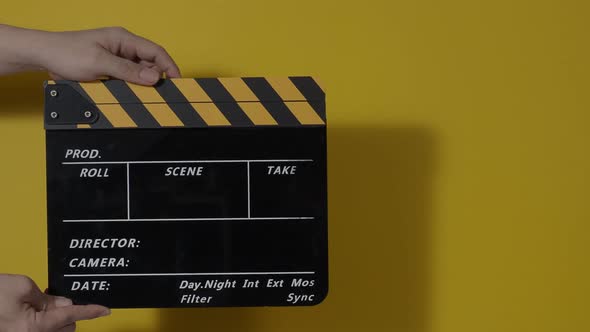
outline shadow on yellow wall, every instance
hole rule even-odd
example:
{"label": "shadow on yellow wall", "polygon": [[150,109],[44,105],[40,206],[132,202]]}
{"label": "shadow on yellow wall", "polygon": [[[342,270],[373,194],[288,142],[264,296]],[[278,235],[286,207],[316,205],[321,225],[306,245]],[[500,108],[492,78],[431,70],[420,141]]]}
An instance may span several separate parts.
{"label": "shadow on yellow wall", "polygon": [[434,133],[422,128],[330,128],[329,133],[329,191],[330,287],[328,298],[319,306],[308,308],[240,308],[172,309],[161,310],[160,331],[255,331],[265,329],[280,331],[321,331],[344,330],[373,331],[427,331],[429,322],[430,276],[430,224],[432,184],[436,147]]}
{"label": "shadow on yellow wall", "polygon": [[49,78],[47,74],[42,72],[30,73],[4,77],[0,78],[0,94],[1,98],[0,107],[0,112],[1,116],[17,116],[23,112],[40,114],[42,112],[43,98],[43,82]]}

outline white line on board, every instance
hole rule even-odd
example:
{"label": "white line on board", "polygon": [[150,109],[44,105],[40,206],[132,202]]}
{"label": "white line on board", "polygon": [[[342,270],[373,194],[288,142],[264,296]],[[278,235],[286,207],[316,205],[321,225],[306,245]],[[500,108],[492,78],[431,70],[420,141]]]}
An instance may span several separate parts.
{"label": "white line on board", "polygon": [[130,219],[130,173],[130,165],[128,164],[126,165],[127,173],[127,218]]}
{"label": "white line on board", "polygon": [[140,273],[118,274],[64,274],[64,277],[127,277],[125,276],[132,277],[157,276],[214,276],[237,275],[312,275],[316,273],[313,271],[296,271],[292,272],[230,272],[208,273]]}
{"label": "white line on board", "polygon": [[241,163],[248,162],[259,163],[282,162],[313,162],[313,159],[279,159],[275,160],[185,160],[163,161],[92,161],[70,162],[62,162],[62,164],[67,165],[79,165],[102,164],[159,164],[182,163]]}
{"label": "white line on board", "polygon": [[64,219],[63,222],[65,223],[88,222],[132,222],[139,221],[137,222],[146,221],[243,221],[251,220],[255,221],[260,220],[260,221],[271,220],[311,220],[316,219],[313,217],[254,217],[250,218],[162,218],[152,219],[146,218],[124,219]]}
{"label": "white line on board", "polygon": [[247,192],[248,198],[247,196],[248,206],[248,218],[251,218],[251,195],[250,176],[250,162],[247,162]]}

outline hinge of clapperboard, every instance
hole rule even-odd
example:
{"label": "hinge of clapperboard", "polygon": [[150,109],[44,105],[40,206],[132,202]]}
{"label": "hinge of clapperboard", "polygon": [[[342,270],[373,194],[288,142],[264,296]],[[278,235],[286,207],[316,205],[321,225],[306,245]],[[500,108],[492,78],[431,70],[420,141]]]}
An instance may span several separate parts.
{"label": "hinge of clapperboard", "polygon": [[99,118],[99,112],[96,106],[83,96],[71,86],[66,84],[57,84],[53,81],[49,81],[45,83],[45,123],[48,125],[70,125],[75,126],[79,124],[92,124]]}

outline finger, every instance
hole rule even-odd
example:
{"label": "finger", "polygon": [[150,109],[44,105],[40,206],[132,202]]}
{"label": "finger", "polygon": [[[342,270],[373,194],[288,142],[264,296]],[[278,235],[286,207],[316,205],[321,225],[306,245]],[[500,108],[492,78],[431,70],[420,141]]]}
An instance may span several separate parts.
{"label": "finger", "polygon": [[141,58],[138,63],[143,66],[150,67],[150,68],[156,66],[156,67],[158,66],[154,63],[150,61],[145,60],[141,60]]}
{"label": "finger", "polygon": [[133,83],[144,85],[154,85],[161,77],[160,73],[156,70],[141,65],[127,59],[106,53],[102,58],[99,64],[99,66],[106,75],[127,81]]}
{"label": "finger", "polygon": [[51,296],[48,302],[48,304],[46,310],[51,310],[57,308],[68,306],[70,306],[74,303],[69,299],[64,297],[56,296]]}
{"label": "finger", "polygon": [[110,315],[110,310],[105,307],[97,305],[71,305],[69,306],[57,308],[45,312],[41,319],[40,325],[46,329],[44,330],[51,331],[58,330],[81,320],[88,320]]}
{"label": "finger", "polygon": [[172,58],[164,48],[151,41],[140,36],[138,36],[128,32],[121,42],[121,49],[122,53],[126,58],[131,59],[139,58],[141,60],[152,62],[158,66],[169,77],[179,77],[181,76],[179,68]]}
{"label": "finger", "polygon": [[37,311],[42,311],[46,309],[49,303],[51,296],[48,295],[42,292],[32,279],[24,276],[20,276],[16,285],[16,290],[22,294],[23,294],[22,301],[29,304]]}
{"label": "finger", "polygon": [[76,324],[74,323],[71,324],[66,326],[56,331],[57,332],[75,332],[76,328]]}
{"label": "finger", "polygon": [[164,71],[155,64],[151,62],[143,60],[142,60],[138,63],[141,65],[152,69],[156,71],[160,74],[160,78],[164,72]]}
{"label": "finger", "polygon": [[61,76],[57,74],[50,72],[49,73],[50,77],[54,80],[62,80],[65,79]]}

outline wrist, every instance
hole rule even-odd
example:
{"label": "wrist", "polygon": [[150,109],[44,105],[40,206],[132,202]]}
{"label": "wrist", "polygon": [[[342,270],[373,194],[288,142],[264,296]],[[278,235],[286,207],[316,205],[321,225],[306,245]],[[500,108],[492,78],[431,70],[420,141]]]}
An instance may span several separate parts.
{"label": "wrist", "polygon": [[19,28],[4,25],[0,25],[0,41],[3,41],[0,45],[0,61],[5,63],[24,68],[45,68],[43,57],[49,35],[53,33],[43,31]]}

